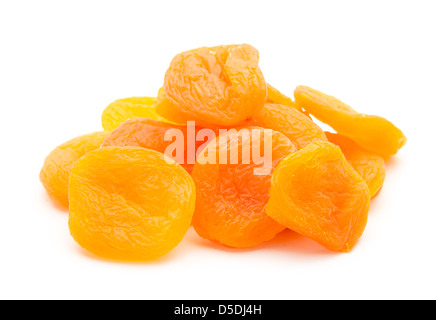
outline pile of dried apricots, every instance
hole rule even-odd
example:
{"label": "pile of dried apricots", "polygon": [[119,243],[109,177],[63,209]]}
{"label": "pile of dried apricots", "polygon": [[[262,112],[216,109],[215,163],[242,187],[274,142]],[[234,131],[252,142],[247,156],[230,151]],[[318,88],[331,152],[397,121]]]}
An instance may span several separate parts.
{"label": "pile of dried apricots", "polygon": [[[175,56],[166,72],[164,82],[156,97],[133,97],[114,101],[104,111],[102,117],[103,131],[77,137],[55,148],[47,157],[40,173],[40,179],[51,199],[69,210],[69,229],[74,240],[82,247],[98,256],[117,260],[140,261],[155,259],[168,253],[180,243],[191,225],[199,236],[229,247],[251,247],[270,240],[287,228],[312,239],[328,249],[340,252],[350,251],[363,233],[367,222],[370,200],[381,190],[385,177],[385,160],[396,153],[406,142],[406,136],[385,118],[360,113],[336,98],[305,86],[298,86],[294,92],[295,100],[283,94],[266,82],[260,69],[258,51],[248,44],[199,48],[183,52]],[[190,135],[186,126],[194,120],[197,125],[196,134],[206,127],[216,133],[216,137],[198,142],[193,147],[186,142],[182,155],[174,156],[165,151],[172,142],[165,138],[167,131],[176,129],[186,137]],[[251,159],[241,159],[242,151],[253,148],[256,141],[265,145],[267,135],[270,143],[272,171],[268,174],[254,174],[261,164]],[[238,161],[207,161],[211,149],[222,151],[237,151]],[[310,117],[329,125],[336,133],[325,132]],[[188,148],[194,149],[194,163],[187,162]],[[221,129],[229,129],[223,135]]]}

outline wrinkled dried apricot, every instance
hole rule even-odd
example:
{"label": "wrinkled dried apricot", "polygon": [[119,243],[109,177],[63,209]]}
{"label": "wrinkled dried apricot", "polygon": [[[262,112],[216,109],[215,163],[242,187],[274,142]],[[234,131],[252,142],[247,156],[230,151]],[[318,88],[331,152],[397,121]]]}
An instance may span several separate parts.
{"label": "wrinkled dried apricot", "polygon": [[266,84],[262,73],[258,65],[259,57],[258,51],[250,45],[244,44],[240,45],[231,45],[212,47],[204,47],[180,53],[174,57],[165,75],[164,86],[165,93],[170,103],[187,119],[209,124],[227,126],[237,125],[250,117],[262,107],[266,100],[267,94]]}
{"label": "wrinkled dried apricot", "polygon": [[260,111],[260,112],[254,115],[252,119],[252,124],[266,128],[269,128],[282,133],[286,136],[296,145],[297,149],[301,149],[310,143],[317,140],[328,141],[322,129],[306,116],[295,108],[285,105],[266,103]]}
{"label": "wrinkled dried apricot", "polygon": [[308,87],[304,86],[298,86],[294,92],[296,102],[316,118],[329,125],[339,133],[351,139],[363,148],[384,157],[388,157],[397,153],[400,148],[404,146],[407,140],[403,133],[394,125],[389,121],[379,116],[367,115],[359,113],[338,99]]}
{"label": "wrinkled dried apricot", "polygon": [[147,97],[132,97],[130,98],[120,99],[113,102],[107,106],[102,115],[102,125],[105,131],[112,131],[120,125],[125,121],[130,119],[141,118],[147,118],[161,121],[165,121],[165,119],[156,113],[155,105],[157,101],[157,98]]}
{"label": "wrinkled dried apricot", "polygon": [[54,149],[46,158],[40,173],[40,180],[52,200],[64,207],[68,208],[69,204],[68,197],[68,189],[70,174],[73,166],[81,157],[89,152],[99,148],[104,139],[110,132],[96,132],[93,133],[77,137],[62,144]]}
{"label": "wrinkled dried apricot", "polygon": [[[248,247],[256,245],[271,239],[284,228],[265,214],[265,206],[269,198],[270,182],[273,167],[277,165],[280,160],[296,150],[292,142],[281,133],[260,128],[251,127],[229,130],[227,134],[222,134],[210,143],[198,157],[192,174],[197,190],[197,196],[196,207],[193,219],[193,225],[197,233],[202,237],[230,247]],[[268,140],[264,138],[269,134],[271,139],[271,163],[270,172],[263,175],[257,175],[255,169],[260,169],[264,164],[256,160],[253,151],[258,145],[261,151]],[[215,151],[219,154],[217,161],[208,161]],[[237,161],[231,161],[232,154],[236,154]],[[243,157],[248,154],[247,158]]]}
{"label": "wrinkled dried apricot", "polygon": [[384,159],[380,156],[371,153],[363,149],[351,140],[344,136],[328,132],[325,133],[329,141],[339,146],[341,149],[347,160],[352,166],[362,177],[368,185],[371,197],[374,197],[379,192],[383,185],[386,173]]}
{"label": "wrinkled dried apricot", "polygon": [[282,161],[273,172],[270,199],[266,208],[266,213],[275,220],[288,228],[312,239],[329,249],[335,251],[349,251],[361,236],[366,226],[370,199],[368,187],[360,175],[351,167],[338,147],[329,142],[317,141],[292,154]]}
{"label": "wrinkled dried apricot", "polygon": [[[52,199],[69,209],[69,226],[71,235],[80,246],[96,255],[112,259],[134,261],[152,260],[168,253],[180,243],[191,223],[200,237],[228,247],[244,248],[258,245],[273,238],[284,229],[288,228],[312,239],[330,250],[344,252],[351,250],[363,233],[366,226],[370,201],[382,188],[385,177],[385,158],[397,153],[407,140],[400,130],[385,118],[359,113],[338,99],[305,86],[298,86],[294,92],[295,101],[266,82],[259,66],[259,52],[247,43],[209,47],[203,47],[183,52],[173,58],[165,74],[163,84],[156,97],[134,97],[116,100],[106,107],[100,119],[106,132],[98,132],[71,140],[52,151],[45,161],[39,178]],[[312,116],[336,130],[338,134],[324,132]]]}
{"label": "wrinkled dried apricot", "polygon": [[[143,118],[139,118],[126,121],[112,132],[102,143],[102,147],[113,146],[134,146],[146,148],[165,153],[167,149],[174,141],[170,139],[165,139],[165,134],[173,129],[181,133],[180,138],[183,139],[183,154],[166,154],[180,163],[188,172],[191,172],[195,163],[195,154],[193,161],[188,161],[188,141],[187,126],[180,125]],[[205,142],[199,141],[195,141],[195,153],[196,155],[197,149]],[[196,126],[194,135],[202,128]]]}
{"label": "wrinkled dried apricot", "polygon": [[171,165],[165,155],[155,151],[137,147],[106,147],[90,152],[79,160],[72,170],[69,191],[70,201],[69,224],[71,235],[80,246],[99,256],[112,259],[133,261],[150,260],[165,255],[178,245],[186,233],[190,225],[195,204],[195,187],[191,177],[181,166],[174,162]]}

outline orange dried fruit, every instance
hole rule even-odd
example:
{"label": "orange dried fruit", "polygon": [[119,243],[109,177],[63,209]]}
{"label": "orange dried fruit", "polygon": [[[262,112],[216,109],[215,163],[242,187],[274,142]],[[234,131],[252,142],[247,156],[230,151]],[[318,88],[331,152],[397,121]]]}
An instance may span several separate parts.
{"label": "orange dried fruit", "polygon": [[334,97],[305,86],[298,86],[294,92],[296,102],[312,115],[321,121],[329,125],[340,134],[345,136],[351,139],[361,147],[376,154],[386,157],[396,154],[399,149],[404,146],[407,140],[403,133],[393,124],[389,121],[381,117],[372,115],[367,115],[359,113],[346,104]]}
{"label": "orange dried fruit", "polygon": [[266,128],[269,128],[282,133],[286,136],[296,145],[297,149],[301,149],[310,143],[317,140],[328,141],[322,129],[309,118],[298,110],[292,107],[286,105],[267,103],[263,107],[260,112],[254,115],[252,119],[252,124]]}
{"label": "orange dried fruit", "polygon": [[[162,153],[166,153],[168,147],[174,143],[183,143],[183,154],[177,154],[177,150],[174,150],[175,154],[167,154],[182,165],[188,172],[191,172],[195,163],[195,157],[197,150],[205,142],[195,141],[193,159],[188,162],[188,126],[179,125],[143,118],[139,118],[126,121],[112,132],[102,143],[102,147],[113,146],[136,146],[154,150]],[[165,138],[166,132],[170,133],[170,130],[177,130],[176,139],[181,139],[181,141],[175,141]],[[194,138],[201,127],[195,127]]]}
{"label": "orange dried fruit", "polygon": [[[193,219],[193,225],[197,233],[203,238],[211,240],[230,247],[249,247],[257,245],[271,239],[285,228],[266,215],[265,206],[269,198],[270,182],[272,170],[281,160],[296,150],[292,142],[281,133],[256,127],[230,129],[228,132],[219,136],[209,144],[198,157],[192,174],[197,190],[197,196],[196,207]],[[263,150],[268,142],[271,148],[271,162],[269,168],[256,157],[257,150]],[[261,176],[259,172],[262,168],[266,169]],[[269,157],[264,153],[265,158]]]}
{"label": "orange dried fruit", "polygon": [[350,251],[364,231],[367,221],[370,199],[369,189],[366,183],[347,161],[340,148],[329,142],[317,141],[292,154],[282,161],[273,172],[270,199],[266,207],[266,213],[276,221],[288,228],[312,239],[329,249],[335,251]]}
{"label": "orange dried fruit", "polygon": [[165,93],[170,103],[177,108],[178,113],[184,114],[184,118],[202,123],[225,126],[231,126],[236,125],[248,119],[262,107],[266,100],[267,94],[266,84],[262,73],[258,65],[259,59],[258,51],[250,45],[244,44],[240,45],[229,45],[213,47],[204,47],[180,53],[174,57],[165,75],[164,86]]}
{"label": "orange dried fruit", "polygon": [[113,102],[107,106],[103,112],[102,117],[102,125],[105,131],[112,131],[120,125],[125,121],[130,119],[141,118],[147,118],[161,121],[165,121],[165,119],[156,113],[155,105],[158,99],[151,97],[132,97],[130,98],[120,99]]}
{"label": "orange dried fruit", "polygon": [[340,147],[347,160],[352,166],[362,177],[368,185],[371,197],[374,197],[381,189],[384,182],[386,173],[385,166],[385,162],[382,157],[364,150],[351,140],[344,136],[328,132],[325,133],[329,141]]}
{"label": "orange dried fruit", "polygon": [[79,160],[74,167],[71,174],[69,195],[70,199],[69,226],[71,235],[80,246],[96,255],[111,259],[133,261],[142,261],[155,259],[168,253],[178,245],[185,235],[190,225],[195,204],[195,187],[191,177],[182,167],[159,152],[137,147],[106,147],[90,152]]}
{"label": "orange dried fruit", "polygon": [[68,188],[70,175],[73,165],[83,156],[89,152],[99,148],[101,144],[109,132],[97,132],[80,136],[66,142],[55,148],[46,158],[40,173],[40,180],[52,200],[61,206],[68,208],[69,204],[68,195]]}

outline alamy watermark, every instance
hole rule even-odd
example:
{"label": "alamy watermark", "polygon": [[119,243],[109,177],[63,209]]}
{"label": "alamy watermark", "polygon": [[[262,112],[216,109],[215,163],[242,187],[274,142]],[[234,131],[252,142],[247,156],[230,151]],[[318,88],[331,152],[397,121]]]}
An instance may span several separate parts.
{"label": "alamy watermark", "polygon": [[[253,175],[269,175],[272,170],[272,155],[273,133],[272,129],[257,128],[257,127],[237,129],[222,129],[214,130],[206,128],[197,129],[194,121],[188,121],[186,131],[175,128],[168,129],[165,133],[164,140],[170,142],[165,151],[165,155],[174,160],[180,164],[194,164],[197,162],[202,165],[207,164],[244,164],[246,165],[253,164]],[[168,163],[172,160],[167,159]]]}

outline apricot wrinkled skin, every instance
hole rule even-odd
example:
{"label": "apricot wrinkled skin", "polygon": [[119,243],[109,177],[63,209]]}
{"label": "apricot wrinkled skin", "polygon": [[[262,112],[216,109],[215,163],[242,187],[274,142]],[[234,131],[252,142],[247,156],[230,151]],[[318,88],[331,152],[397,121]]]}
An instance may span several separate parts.
{"label": "apricot wrinkled skin", "polygon": [[126,121],[126,120],[138,118],[147,118],[161,121],[165,121],[165,119],[157,114],[155,106],[157,99],[152,97],[130,97],[132,98],[119,99],[108,105],[103,112],[102,117],[102,125],[105,131],[112,131]]}
{"label": "apricot wrinkled skin", "polygon": [[[178,125],[166,122],[163,122],[145,118],[139,118],[126,121],[112,132],[102,143],[102,147],[115,146],[132,146],[141,147],[157,151],[166,154],[167,148],[174,142],[178,142],[169,139],[165,140],[165,134],[170,130],[177,130],[182,134],[183,144],[183,154],[179,160],[177,157],[179,155],[167,154],[167,155],[177,161],[189,172],[191,172],[195,163],[195,155],[192,163],[188,163],[188,142],[187,125]],[[204,143],[200,141],[195,141],[195,153],[196,155],[197,149]],[[196,131],[201,130],[201,127],[196,127]]]}
{"label": "apricot wrinkled skin", "polygon": [[[244,153],[252,151],[251,147],[257,144],[263,149],[264,136],[269,132],[262,128],[250,127],[235,129],[218,137],[207,146],[198,157],[192,174],[197,190],[197,198],[196,207],[193,219],[193,225],[198,235],[204,238],[229,247],[251,247],[274,238],[274,236],[285,228],[266,215],[265,206],[269,198],[270,181],[273,169],[263,175],[255,175],[255,168],[261,168],[261,164],[255,164],[253,157],[244,163],[241,158]],[[280,160],[296,150],[290,140],[280,133],[270,130],[272,139],[272,169],[276,166]],[[209,152],[218,152],[227,158],[227,164],[220,161],[213,163],[205,163]],[[233,164],[229,158],[233,152],[237,152],[239,158],[237,164]],[[239,136],[238,143],[232,145],[231,141]],[[254,130],[258,130],[259,135],[255,135]]]}
{"label": "apricot wrinkled skin", "polygon": [[310,238],[332,251],[346,252],[351,250],[364,231],[367,221],[370,199],[369,189],[362,177],[351,167],[338,147],[329,142],[317,141],[292,154],[282,161],[274,171],[271,184],[270,199],[266,208],[266,213],[279,223],[294,231]]}
{"label": "apricot wrinkled skin", "polygon": [[68,189],[70,174],[74,164],[83,156],[89,152],[99,148],[101,144],[109,132],[102,131],[80,136],[70,140],[56,147],[46,158],[40,173],[40,180],[52,200],[62,207],[68,208],[69,204],[68,195]]}
{"label": "apricot wrinkled skin", "polygon": [[294,92],[295,99],[297,103],[312,115],[321,121],[331,126],[336,132],[349,138],[363,148],[386,158],[396,154],[406,143],[407,139],[401,131],[393,124],[389,121],[381,117],[372,115],[367,115],[359,113],[343,102],[334,97],[305,86],[298,86]]}
{"label": "apricot wrinkled skin", "polygon": [[183,113],[179,111],[177,107],[171,103],[164,92],[163,87],[159,91],[156,105],[155,106],[156,112],[160,117],[164,118],[166,122],[182,126],[186,126],[188,122],[194,121],[197,126],[203,128],[207,128],[213,130],[217,135],[220,129],[229,129],[238,127],[251,126],[256,126],[252,119],[247,119],[235,126],[228,126],[212,124],[206,122],[200,119],[194,120],[190,117]]}
{"label": "apricot wrinkled skin", "polygon": [[362,177],[366,182],[369,188],[371,197],[373,197],[378,194],[382,187],[386,176],[385,162],[382,157],[364,150],[351,140],[344,136],[328,132],[325,133],[329,141],[339,146],[345,157],[352,166]]}
{"label": "apricot wrinkled skin", "polygon": [[286,136],[296,145],[297,149],[300,149],[306,146],[310,143],[317,140],[328,141],[322,129],[309,118],[295,108],[286,105],[266,103],[260,111],[252,117],[252,123],[265,128],[269,128],[282,133]]}
{"label": "apricot wrinkled skin", "polygon": [[[190,119],[183,112],[179,111],[178,107],[171,103],[167,96],[166,96],[165,92],[163,88],[161,88],[158,93],[157,101],[155,105],[155,109],[157,114],[168,121],[179,124],[186,124]],[[197,123],[202,124],[202,121],[197,121]]]}
{"label": "apricot wrinkled skin", "polygon": [[153,260],[168,253],[178,245],[186,233],[190,225],[195,204],[195,186],[189,174],[179,165],[159,152],[137,147],[106,147],[90,152],[79,160],[74,167],[71,174],[69,194],[70,198],[69,225],[71,235],[80,246],[98,256],[116,260],[139,261]]}
{"label": "apricot wrinkled skin", "polygon": [[204,47],[180,53],[174,57],[165,75],[164,86],[165,93],[170,103],[176,108],[178,113],[183,114],[186,119],[213,125],[228,126],[234,126],[248,119],[263,106],[266,101],[267,95],[266,83],[258,64],[259,60],[258,50],[249,45],[244,44],[240,45],[229,45],[213,47]]}

